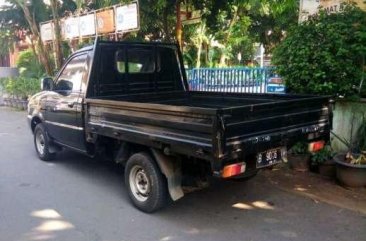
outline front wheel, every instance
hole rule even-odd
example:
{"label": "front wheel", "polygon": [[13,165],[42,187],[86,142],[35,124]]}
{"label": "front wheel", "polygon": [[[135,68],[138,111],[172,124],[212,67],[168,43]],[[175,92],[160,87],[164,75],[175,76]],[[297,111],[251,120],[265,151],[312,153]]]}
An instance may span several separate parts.
{"label": "front wheel", "polygon": [[155,162],[149,154],[145,152],[140,152],[142,153],[137,153],[131,156],[127,162],[125,170],[125,182],[128,192],[130,198],[133,204],[140,210],[144,212],[150,213],[155,211],[165,206],[167,202],[168,194],[166,181],[163,175]]}
{"label": "front wheel", "polygon": [[39,124],[35,127],[34,134],[34,142],[36,151],[40,159],[44,161],[49,161],[55,158],[55,153],[51,153],[50,150],[50,139],[44,126],[41,122],[40,124]]}

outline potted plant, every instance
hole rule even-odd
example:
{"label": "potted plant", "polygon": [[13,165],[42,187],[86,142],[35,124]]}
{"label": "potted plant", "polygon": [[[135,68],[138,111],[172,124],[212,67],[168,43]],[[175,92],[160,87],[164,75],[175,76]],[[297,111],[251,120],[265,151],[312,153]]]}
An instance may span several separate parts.
{"label": "potted plant", "polygon": [[335,177],[336,175],[336,168],[335,163],[333,159],[334,154],[330,146],[331,145],[326,145],[324,148],[315,153],[311,156],[311,162],[312,166],[317,166],[318,171],[320,175],[330,177]]}
{"label": "potted plant", "polygon": [[301,141],[302,142],[297,142],[290,150],[289,157],[288,155],[289,165],[293,170],[304,172],[309,170],[310,158],[310,154],[308,150],[308,143]]}
{"label": "potted plant", "polygon": [[337,180],[342,184],[346,186],[353,187],[361,187],[366,186],[366,120],[364,115],[363,120],[357,132],[358,133],[357,140],[354,144],[345,143],[349,148],[349,152],[341,154],[335,156],[334,160],[336,163],[336,172]]}

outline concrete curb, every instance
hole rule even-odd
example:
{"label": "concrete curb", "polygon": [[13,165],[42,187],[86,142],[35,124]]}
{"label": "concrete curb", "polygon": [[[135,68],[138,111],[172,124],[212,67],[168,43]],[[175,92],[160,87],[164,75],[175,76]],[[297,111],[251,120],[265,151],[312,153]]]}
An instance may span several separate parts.
{"label": "concrete curb", "polygon": [[272,171],[264,171],[263,173],[267,180],[280,190],[284,191],[312,199],[316,202],[322,202],[345,209],[361,213],[361,214],[366,215],[366,188],[354,189],[347,189],[338,185],[333,181],[316,174],[307,172],[303,173],[296,172],[285,168],[275,169]]}

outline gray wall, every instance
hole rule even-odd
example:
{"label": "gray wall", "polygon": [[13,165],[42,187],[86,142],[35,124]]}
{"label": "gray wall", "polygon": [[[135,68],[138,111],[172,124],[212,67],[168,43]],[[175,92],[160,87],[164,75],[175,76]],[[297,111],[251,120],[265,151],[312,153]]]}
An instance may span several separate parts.
{"label": "gray wall", "polygon": [[[333,119],[333,132],[337,135],[341,137],[346,138],[349,142],[351,139],[351,137],[355,137],[357,135],[357,131],[362,121],[362,116],[366,116],[366,99],[361,99],[363,100],[355,102],[345,101],[340,101],[336,102],[335,108],[333,114],[334,114]],[[340,141],[331,134],[332,142],[332,146],[335,151],[346,151],[347,147]]]}
{"label": "gray wall", "polygon": [[18,68],[6,67],[0,67],[0,78],[9,77],[18,76],[19,74]]}

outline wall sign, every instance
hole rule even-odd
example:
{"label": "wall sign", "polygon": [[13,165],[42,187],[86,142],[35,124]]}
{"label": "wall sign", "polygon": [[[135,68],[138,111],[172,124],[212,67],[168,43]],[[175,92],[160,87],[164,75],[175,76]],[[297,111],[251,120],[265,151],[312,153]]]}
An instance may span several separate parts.
{"label": "wall sign", "polygon": [[95,29],[95,13],[92,13],[87,15],[81,16],[79,18],[79,32],[80,36],[84,36],[95,35],[96,30]]}
{"label": "wall sign", "polygon": [[79,37],[79,23],[78,18],[74,17],[69,18],[65,19],[63,26],[64,26],[63,30],[64,34],[64,38],[67,39],[71,39],[77,37]]}
{"label": "wall sign", "polygon": [[101,11],[96,13],[97,23],[97,32],[100,33],[110,33],[115,31],[114,22],[114,13],[113,9],[109,9],[107,10]]}
{"label": "wall sign", "polygon": [[41,38],[43,42],[51,41],[54,40],[54,29],[53,22],[48,22],[40,25]]}
{"label": "wall sign", "polygon": [[[343,5],[342,7],[342,3],[347,3],[351,1],[345,0],[300,0],[299,22],[305,21],[310,15],[313,15],[318,13],[319,9],[323,9],[328,13],[332,13],[340,11],[342,11]],[[356,2],[357,6],[364,10],[366,10],[366,3],[362,0],[354,0],[351,2]]]}
{"label": "wall sign", "polygon": [[125,32],[135,30],[139,28],[138,14],[138,10],[137,3],[132,3],[132,4],[121,6],[115,8],[116,12],[115,13],[116,31]]}
{"label": "wall sign", "polygon": [[[138,30],[140,26],[139,17],[138,2],[136,1],[126,5],[114,5],[107,9],[93,11],[81,16],[73,16],[61,19],[60,18],[61,34],[63,38],[68,40],[76,38],[100,34],[104,34],[120,32],[129,32]],[[54,28],[52,21],[41,23],[40,24],[41,37],[43,42],[52,41],[55,39]]]}

